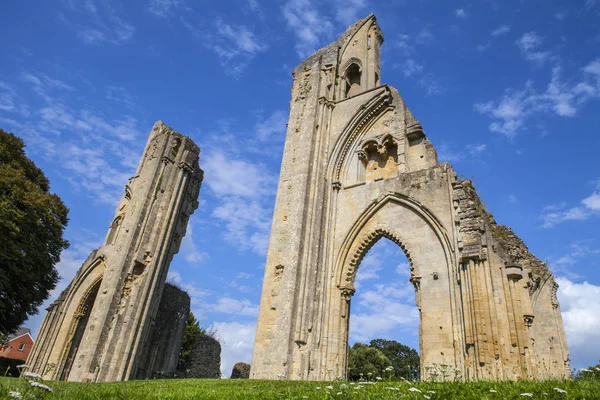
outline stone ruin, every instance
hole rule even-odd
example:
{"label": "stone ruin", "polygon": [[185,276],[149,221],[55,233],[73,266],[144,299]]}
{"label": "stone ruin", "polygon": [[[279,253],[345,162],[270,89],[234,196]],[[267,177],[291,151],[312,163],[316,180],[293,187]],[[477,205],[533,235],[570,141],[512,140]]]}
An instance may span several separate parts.
{"label": "stone ruin", "polygon": [[231,379],[248,379],[249,377],[250,371],[251,369],[251,365],[243,362],[238,362],[233,366],[231,375]]}
{"label": "stone ruin", "polygon": [[186,363],[185,370],[178,371],[178,376],[188,378],[207,378],[216,379],[221,378],[221,346],[219,342],[216,338],[209,334],[204,333],[195,339],[192,345],[192,350],[189,357],[189,361]]}
{"label": "stone ruin", "polygon": [[442,379],[436,365],[452,371],[451,378],[474,380],[562,379],[570,376],[568,349],[556,292],[558,287],[547,265],[538,260],[509,228],[498,225],[485,209],[470,181],[459,179],[449,163],[438,163],[437,154],[420,124],[395,88],[381,83],[380,50],[384,38],[373,14],[350,26],[337,41],[317,51],[294,69],[290,112],[266,266],[250,378],[275,379],[281,374],[294,380],[333,380],[347,376],[349,314],[357,268],[370,247],[383,236],[402,248],[408,259],[420,320],[421,379]]}
{"label": "stone ruin", "polygon": [[[439,376],[435,366],[445,365],[462,380],[550,379],[570,377],[568,348],[556,293],[558,286],[547,265],[538,260],[509,228],[496,224],[469,181],[459,179],[450,164],[438,162],[436,150],[396,89],[380,82],[380,48],[384,38],[373,14],[349,27],[337,41],[316,52],[294,69],[291,107],[265,273],[250,378],[263,379],[330,380],[347,377],[349,315],[357,268],[371,245],[384,236],[402,248],[408,259],[420,320],[421,378],[434,379]],[[103,245],[92,252],[69,285],[49,307],[27,364],[46,379],[98,382],[149,378],[174,374],[189,310],[189,296],[177,288],[164,285],[170,262],[179,249],[190,216],[196,208],[203,175],[198,163],[200,149],[188,138],[159,122],[155,123],[136,173],[128,182]]]}
{"label": "stone ruin", "polygon": [[198,199],[203,173],[199,166],[199,148],[191,139],[176,132],[159,121],[154,125],[135,175],[129,179],[103,245],[91,253],[72,281],[48,309],[36,342],[27,361],[31,371],[40,374],[46,379],[97,382],[152,378],[159,372],[166,375],[175,374],[183,333],[189,312],[189,295],[177,288],[165,284],[169,266],[185,235],[189,217],[198,207]]}

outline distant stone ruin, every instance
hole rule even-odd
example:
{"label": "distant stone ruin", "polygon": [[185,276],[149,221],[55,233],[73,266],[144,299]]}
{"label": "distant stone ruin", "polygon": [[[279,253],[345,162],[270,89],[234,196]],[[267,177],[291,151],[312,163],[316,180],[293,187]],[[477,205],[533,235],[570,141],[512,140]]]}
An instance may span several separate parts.
{"label": "distant stone ruin", "polygon": [[185,370],[180,370],[177,376],[188,378],[209,378],[216,379],[221,378],[221,346],[218,340],[210,335],[202,334],[195,339],[192,345],[192,349]]}
{"label": "distant stone ruin", "polygon": [[[435,366],[444,366],[452,379],[476,380],[562,379],[570,377],[569,354],[553,275],[508,228],[496,224],[469,181],[458,178],[450,163],[438,163],[436,150],[396,89],[381,83],[380,50],[384,38],[373,14],[349,27],[337,41],[317,51],[293,70],[290,112],[263,285],[251,372],[251,379],[275,379],[282,374],[294,380],[332,380],[347,377],[348,336],[351,299],[355,292],[356,271],[368,250],[383,236],[398,245],[406,254],[420,318],[421,379],[446,379]],[[448,126],[448,134],[460,134],[460,126]]]}
{"label": "distant stone ruin", "polygon": [[97,382],[150,378],[158,371],[167,375],[174,373],[181,345],[182,336],[189,311],[189,296],[177,288],[164,284],[172,257],[178,252],[190,216],[198,206],[198,197],[203,175],[198,163],[200,150],[191,139],[176,132],[159,121],[153,127],[136,173],[129,179],[103,245],[92,252],[72,281],[49,308],[27,362],[31,371],[43,375],[44,379]]}
{"label": "distant stone ruin", "polygon": [[239,362],[234,365],[234,366],[232,370],[231,377],[231,379],[248,379],[249,377],[250,372],[251,368],[251,365],[243,362]]}

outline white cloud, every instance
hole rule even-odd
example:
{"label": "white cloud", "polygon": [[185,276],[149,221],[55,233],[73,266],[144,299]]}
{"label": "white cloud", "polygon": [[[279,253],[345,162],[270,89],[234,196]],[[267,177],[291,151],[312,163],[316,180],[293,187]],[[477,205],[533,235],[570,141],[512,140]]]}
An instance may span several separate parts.
{"label": "white cloud", "polygon": [[185,2],[182,0],[150,0],[149,4],[148,11],[153,14],[160,17],[168,17],[173,16],[176,10],[181,7],[185,7]]}
{"label": "white cloud", "polygon": [[255,126],[255,130],[258,138],[262,142],[270,140],[274,137],[278,137],[280,139],[284,137],[286,130],[286,125],[288,118],[288,113],[280,110],[276,110],[266,119],[262,121],[257,122]]}
{"label": "white cloud", "polygon": [[222,322],[215,322],[213,325],[217,332],[218,337],[222,347],[221,356],[221,371],[223,377],[230,377],[233,366],[238,362],[251,363],[256,327],[256,323]]}
{"label": "white cloud", "polygon": [[338,21],[345,26],[349,26],[358,20],[359,20],[359,13],[365,8],[366,4],[366,0],[334,0],[333,4],[335,16]]}
{"label": "white cloud", "polygon": [[460,8],[455,10],[455,16],[458,18],[465,19],[469,16],[468,15],[464,9]]}
{"label": "white cloud", "polygon": [[186,261],[192,265],[201,263],[209,259],[209,254],[198,249],[194,241],[193,226],[199,221],[199,217],[192,216],[188,221],[188,225],[186,230],[186,234],[182,240],[181,247],[181,251]]}
{"label": "white cloud", "polygon": [[507,25],[501,25],[490,33],[492,36],[497,37],[504,35],[510,32],[510,27]]}
{"label": "white cloud", "polygon": [[296,37],[296,52],[300,58],[305,58],[313,52],[317,50],[322,41],[326,38],[330,37],[333,31],[333,25],[318,9],[317,5],[310,0],[289,0],[282,6],[282,13],[289,29],[293,32]]}
{"label": "white cloud", "polygon": [[202,40],[202,44],[216,53],[227,74],[237,77],[242,73],[252,58],[257,54],[266,50],[268,46],[263,39],[258,38],[255,33],[250,27],[226,22],[220,18],[216,18],[212,30],[202,33],[188,23],[184,23],[186,27],[191,30],[194,35],[199,36]]}
{"label": "white cloud", "polygon": [[358,290],[353,299],[352,308],[357,307],[359,312],[353,312],[350,319],[350,333],[352,341],[366,342],[378,337],[388,337],[401,331],[407,332],[413,335],[418,335],[419,317],[418,309],[414,304],[415,299],[414,289],[409,282],[392,282],[385,284],[375,285],[373,289],[362,292]]}
{"label": "white cloud", "polygon": [[511,194],[508,197],[509,202],[512,204],[516,204],[518,201],[517,197],[515,195]]}
{"label": "white cloud", "polygon": [[409,59],[401,65],[401,67],[405,77],[409,77],[422,71],[423,70],[423,66],[419,64],[413,59]]}
{"label": "white cloud", "polygon": [[481,114],[488,115],[492,120],[489,126],[490,131],[503,134],[509,138],[515,137],[520,130],[524,129],[525,121],[530,115],[548,113],[563,117],[572,117],[577,114],[577,109],[589,100],[600,97],[600,60],[594,60],[582,69],[583,73],[578,82],[571,84],[562,83],[560,76],[562,70],[558,67],[553,68],[550,82],[544,91],[535,90],[532,81],[527,82],[524,89],[520,90],[508,89],[500,100],[474,104],[474,109]]}
{"label": "white cloud", "polygon": [[481,153],[485,151],[487,146],[486,144],[471,144],[466,147],[471,155],[476,155]]}
{"label": "white cloud", "polygon": [[250,300],[246,299],[239,300],[229,297],[222,297],[217,299],[217,303],[213,304],[208,304],[205,306],[207,311],[238,315],[239,316],[253,317],[257,317],[258,313],[258,306],[253,304]]}
{"label": "white cloud", "polygon": [[423,27],[415,37],[415,42],[418,44],[428,44],[434,41],[434,35],[432,31],[427,27]]}
{"label": "white cloud", "polygon": [[559,285],[558,296],[569,347],[571,360],[574,360],[572,367],[581,368],[597,364],[600,354],[600,301],[600,287],[587,282],[578,283],[559,277],[557,281]]}
{"label": "white cloud", "polygon": [[109,2],[101,2],[98,7],[93,1],[89,0],[84,2],[70,1],[72,2],[64,2],[67,6],[65,12],[59,14],[61,19],[67,26],[75,31],[77,38],[87,45],[100,45],[107,44],[120,45],[130,41],[135,32],[135,27],[122,17],[122,13],[118,12]]}
{"label": "white cloud", "polygon": [[520,50],[525,59],[534,63],[540,65],[544,64],[549,58],[551,54],[549,51],[540,51],[539,48],[542,44],[544,39],[535,32],[531,31],[526,33],[521,37],[515,43]]}
{"label": "white cloud", "polygon": [[540,218],[542,221],[542,227],[547,228],[553,227],[563,222],[573,220],[586,220],[592,217],[600,215],[600,189],[598,186],[593,193],[587,197],[581,200],[580,205],[565,209],[566,203],[561,203],[558,205],[552,205],[544,207],[543,212]]}

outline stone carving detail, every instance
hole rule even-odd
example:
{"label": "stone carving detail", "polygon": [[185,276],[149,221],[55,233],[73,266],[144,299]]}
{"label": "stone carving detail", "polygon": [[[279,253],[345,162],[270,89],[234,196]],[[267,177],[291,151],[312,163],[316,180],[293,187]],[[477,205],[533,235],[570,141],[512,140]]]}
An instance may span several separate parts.
{"label": "stone carving detail", "polygon": [[[153,368],[168,369],[165,373],[175,373],[183,329],[164,334],[165,330],[156,330],[166,322],[155,318],[172,318],[175,314],[171,312],[156,313],[164,309],[163,294],[167,272],[173,255],[177,252],[190,216],[198,206],[197,200],[203,175],[198,163],[200,149],[188,138],[176,132],[159,121],[154,126],[136,173],[128,182],[103,246],[93,251],[56,302],[49,308],[28,361],[31,371],[44,375],[45,379],[104,382],[128,379],[151,378],[154,373]],[[189,311],[189,296],[182,294],[175,293],[167,294],[166,301],[187,298]],[[187,311],[184,317],[168,323],[171,328],[187,320]],[[94,296],[89,296],[85,290],[94,287]],[[52,364],[57,365],[55,369],[46,368]],[[84,308],[78,309],[77,304],[85,304]],[[164,246],[165,241],[174,245]]]}
{"label": "stone carving detail", "polygon": [[[397,90],[380,82],[380,47],[384,39],[373,14],[351,25],[337,41],[321,49],[294,69],[291,109],[265,272],[250,378],[275,380],[280,373],[288,379],[329,380],[346,377],[350,309],[357,269],[367,252],[379,238],[388,238],[406,252],[420,315],[421,378],[436,379],[428,366],[445,364],[464,380],[568,379],[568,351],[553,278],[546,265],[532,255],[510,228],[499,225],[487,211],[471,182],[459,178],[450,164],[438,162],[435,148]],[[285,263],[286,274],[275,274],[272,266]],[[332,89],[330,71],[339,71]],[[310,92],[320,88],[315,97]]]}

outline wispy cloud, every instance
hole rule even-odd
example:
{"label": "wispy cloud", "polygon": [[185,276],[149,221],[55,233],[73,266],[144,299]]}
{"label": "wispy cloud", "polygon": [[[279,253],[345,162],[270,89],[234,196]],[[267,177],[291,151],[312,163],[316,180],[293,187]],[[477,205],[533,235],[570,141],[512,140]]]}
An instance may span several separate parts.
{"label": "wispy cloud", "polygon": [[296,52],[300,58],[304,58],[317,50],[324,40],[332,34],[333,30],[333,23],[324,15],[323,15],[316,4],[310,0],[289,0],[282,6],[282,12],[288,28],[293,32],[296,37]]}
{"label": "wispy cloud", "polygon": [[150,0],[148,7],[148,11],[153,14],[159,17],[169,17],[174,16],[177,10],[185,7],[185,2],[182,0]]}
{"label": "wispy cloud", "polygon": [[566,203],[562,203],[545,207],[540,218],[542,221],[542,227],[546,228],[550,228],[566,221],[580,220],[586,220],[592,217],[600,216],[600,184],[596,183],[596,187],[593,193],[587,197],[581,200],[579,205],[570,208],[566,208]]}
{"label": "wispy cloud", "polygon": [[[13,120],[13,126],[25,140],[32,151],[49,160],[54,160],[60,157],[62,170],[75,189],[84,191],[96,201],[114,204],[121,195],[123,186],[136,167],[143,145],[134,141],[142,135],[138,129],[138,120],[128,115],[120,115],[115,118],[108,118],[100,112],[89,107],[82,108],[78,107],[82,94],[78,92],[73,85],[39,72],[24,72],[20,78],[42,101],[41,105],[31,103],[22,106],[30,110],[30,115],[25,122],[19,123]],[[111,157],[116,153],[120,157]]]}
{"label": "wispy cloud", "polygon": [[352,24],[357,21],[361,17],[365,17],[362,15],[359,16],[359,13],[363,13],[363,11],[367,5],[367,0],[334,0],[333,4],[335,16],[336,20],[340,22],[343,26],[348,26]]}
{"label": "wispy cloud", "polygon": [[135,32],[135,27],[125,19],[122,13],[118,12],[108,1],[100,3],[99,7],[93,0],[78,2],[66,2],[67,8],[59,14],[62,22],[76,32],[77,38],[87,45],[100,45],[107,44],[120,45],[130,41]]}
{"label": "wispy cloud", "polygon": [[502,25],[497,28],[493,30],[490,34],[494,37],[498,37],[506,34],[510,32],[510,26],[506,25]]}
{"label": "wispy cloud", "polygon": [[467,13],[463,8],[458,8],[460,9],[456,9],[454,14],[455,14],[456,17],[462,19],[466,19],[468,18],[468,14]]}
{"label": "wispy cloud", "polygon": [[241,323],[237,322],[217,322],[213,325],[217,332],[222,346],[221,361],[221,372],[224,377],[229,377],[231,373],[234,364],[241,361],[247,363],[251,362],[256,326],[255,322],[245,323]]}
{"label": "wispy cloud", "polygon": [[542,65],[549,59],[551,55],[550,51],[542,51],[538,48],[540,48],[544,40],[540,35],[533,31],[526,33],[521,37],[515,43],[520,50],[525,59],[537,65]]}
{"label": "wispy cloud", "polygon": [[[260,255],[266,254],[271,224],[272,208],[277,182],[277,172],[265,164],[252,160],[249,156],[259,150],[263,154],[265,143],[277,147],[284,141],[285,122],[287,114],[281,111],[275,111],[268,116],[258,121],[250,134],[243,132],[229,133],[227,123],[222,127],[223,131],[214,136],[219,146],[213,146],[209,155],[205,157],[202,165],[210,179],[206,183],[210,193],[219,199],[218,204],[212,211],[211,216],[225,226],[224,235],[226,240],[241,250],[251,250]],[[223,151],[221,145],[228,147],[228,152]],[[230,145],[232,136],[237,144]]]}
{"label": "wispy cloud", "polygon": [[571,359],[578,360],[579,365],[572,365],[572,367],[581,368],[598,363],[597,353],[589,350],[600,348],[600,286],[595,285],[587,282],[579,283],[560,276],[557,280],[559,285],[558,296],[560,303],[562,316],[568,341]]}
{"label": "wispy cloud", "polygon": [[600,58],[590,63],[582,69],[583,74],[578,83],[572,84],[566,84],[562,82],[560,76],[561,70],[558,66],[553,69],[551,80],[544,91],[536,90],[532,82],[528,81],[522,90],[508,89],[500,100],[481,103],[475,103],[474,108],[477,112],[489,116],[492,120],[488,128],[493,132],[501,133],[510,138],[515,137],[524,127],[526,119],[533,114],[548,113],[563,117],[571,117],[575,115],[578,108],[590,99],[600,97]]}

